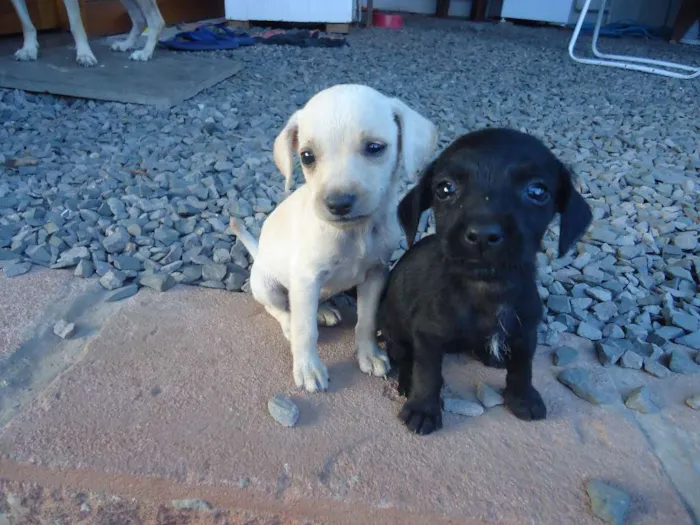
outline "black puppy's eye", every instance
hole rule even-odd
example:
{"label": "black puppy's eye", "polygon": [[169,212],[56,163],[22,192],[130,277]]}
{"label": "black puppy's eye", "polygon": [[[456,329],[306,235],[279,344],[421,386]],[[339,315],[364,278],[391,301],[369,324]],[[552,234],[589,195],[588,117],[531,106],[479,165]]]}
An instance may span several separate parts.
{"label": "black puppy's eye", "polygon": [[535,183],[531,183],[526,189],[525,195],[528,199],[534,203],[539,205],[544,204],[548,202],[550,198],[550,194],[548,189],[543,183],[537,182]]}
{"label": "black puppy's eye", "polygon": [[365,146],[365,153],[372,156],[381,154],[386,148],[386,145],[381,143],[373,142],[368,142]]}
{"label": "black puppy's eye", "polygon": [[456,189],[453,183],[449,181],[442,181],[436,185],[435,190],[435,194],[437,198],[441,200],[445,200],[449,198],[456,193]]}
{"label": "black puppy's eye", "polygon": [[310,150],[303,150],[300,155],[302,164],[307,167],[311,166],[315,161],[315,157],[314,153]]}

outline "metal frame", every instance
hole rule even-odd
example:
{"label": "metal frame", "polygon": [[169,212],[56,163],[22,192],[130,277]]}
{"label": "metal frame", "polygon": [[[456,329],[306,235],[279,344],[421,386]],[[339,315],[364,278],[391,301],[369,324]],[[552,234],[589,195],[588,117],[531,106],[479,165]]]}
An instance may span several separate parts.
{"label": "metal frame", "polygon": [[[593,54],[598,58],[589,58],[575,56],[574,49],[580,34],[582,26],[587,15],[592,0],[586,0],[576,25],[568,47],[569,55],[574,61],[586,64],[600,65],[608,67],[615,67],[629,70],[633,70],[681,79],[689,79],[700,77],[700,67],[694,67],[676,63],[656,60],[647,58],[601,53],[598,49],[598,39],[607,0],[601,0],[599,8],[591,45]],[[672,68],[680,71],[668,70]]]}

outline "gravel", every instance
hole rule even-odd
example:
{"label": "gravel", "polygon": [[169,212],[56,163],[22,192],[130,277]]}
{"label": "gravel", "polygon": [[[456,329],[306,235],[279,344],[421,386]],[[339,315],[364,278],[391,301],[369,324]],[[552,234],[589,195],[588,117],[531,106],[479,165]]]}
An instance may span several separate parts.
{"label": "gravel", "polygon": [[[546,343],[555,344],[565,332],[596,341],[649,341],[664,349],[672,342],[700,350],[700,300],[696,297],[700,266],[698,194],[700,163],[697,142],[700,124],[686,101],[700,99],[700,83],[685,83],[680,91],[677,82],[639,73],[631,83],[629,72],[578,64],[561,58],[569,35],[558,30],[406,17],[403,31],[357,31],[348,36],[350,46],[340,49],[307,49],[278,46],[254,46],[212,54],[244,62],[243,74],[222,82],[171,110],[0,90],[0,258],[5,276],[20,276],[34,265],[68,269],[89,278],[89,262],[105,288],[113,291],[133,284],[165,291],[174,283],[247,291],[250,256],[228,230],[230,216],[242,218],[254,235],[283,196],[283,181],[272,160],[272,143],[287,118],[317,91],[340,82],[364,83],[403,100],[438,124],[440,150],[463,132],[489,126],[510,126],[539,136],[578,176],[580,189],[593,208],[594,224],[566,258],[557,258],[557,224],[547,231],[539,258],[539,286],[546,308],[543,325]],[[630,39],[606,42],[614,53],[663,56],[687,62],[688,47]],[[421,237],[434,230],[432,215],[420,221]],[[469,49],[456,68],[453,49]],[[531,48],[537,47],[538,61],[531,61]]]}
{"label": "gravel", "polygon": [[295,426],[299,418],[299,410],[295,403],[288,397],[283,394],[278,393],[268,401],[268,410],[273,419],[282,425],[287,427],[291,427]]}
{"label": "gravel", "polygon": [[613,525],[622,525],[630,506],[630,498],[628,494],[618,489],[599,479],[591,479],[585,483],[585,489],[589,497],[592,513],[604,522]]}

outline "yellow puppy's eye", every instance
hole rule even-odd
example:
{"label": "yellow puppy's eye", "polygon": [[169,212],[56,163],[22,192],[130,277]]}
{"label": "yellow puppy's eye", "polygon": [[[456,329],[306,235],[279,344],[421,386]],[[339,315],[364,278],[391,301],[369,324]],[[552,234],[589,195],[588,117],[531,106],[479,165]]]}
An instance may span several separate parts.
{"label": "yellow puppy's eye", "polygon": [[304,150],[306,151],[302,151],[300,155],[302,164],[307,167],[312,165],[315,161],[315,157],[314,153],[310,150]]}

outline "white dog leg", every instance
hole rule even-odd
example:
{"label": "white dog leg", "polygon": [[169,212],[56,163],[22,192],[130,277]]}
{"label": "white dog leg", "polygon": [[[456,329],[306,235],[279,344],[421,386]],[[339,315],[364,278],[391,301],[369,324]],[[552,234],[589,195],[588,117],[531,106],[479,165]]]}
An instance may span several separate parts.
{"label": "white dog leg", "polygon": [[160,37],[162,31],[165,26],[164,21],[158,8],[155,0],[136,0],[142,12],[145,17],[148,28],[147,40],[143,49],[135,51],[131,54],[129,58],[136,61],[147,61],[151,59]]}
{"label": "white dog leg", "polygon": [[90,47],[81,17],[78,0],[64,0],[64,2],[69,19],[70,29],[75,41],[76,47],[76,60],[78,64],[87,67],[93,66],[97,64],[97,60],[94,55]]}
{"label": "white dog leg", "polygon": [[251,292],[255,300],[259,303],[264,306],[267,312],[280,323],[281,328],[286,339],[291,342],[290,327],[290,316],[287,303],[288,301],[286,292],[283,288],[273,285],[275,281],[259,271],[257,266],[253,265],[251,272],[250,281]]}
{"label": "white dog leg", "polygon": [[378,346],[376,342],[376,314],[386,277],[385,269],[381,266],[369,271],[364,282],[357,286],[357,299],[358,318],[355,330],[357,357],[360,368],[363,372],[377,376],[385,376],[390,369],[389,358]]}
{"label": "white dog leg", "polygon": [[14,55],[16,60],[21,61],[29,61],[36,60],[38,56],[38,48],[37,31],[31,20],[25,0],[11,0],[21,24],[23,33],[23,45]]}
{"label": "white dog leg", "polygon": [[293,372],[295,383],[298,387],[302,387],[309,392],[314,392],[326,390],[328,386],[328,369],[318,356],[318,334],[317,317],[320,292],[320,283],[301,278],[295,279],[289,292],[289,296],[291,316],[291,345],[293,360]]}
{"label": "white dog leg", "polygon": [[132,27],[130,32],[126,39],[113,43],[110,47],[112,51],[124,52],[133,49],[140,36],[146,27],[146,20],[139,6],[135,0],[121,0],[129,15],[132,23]]}

